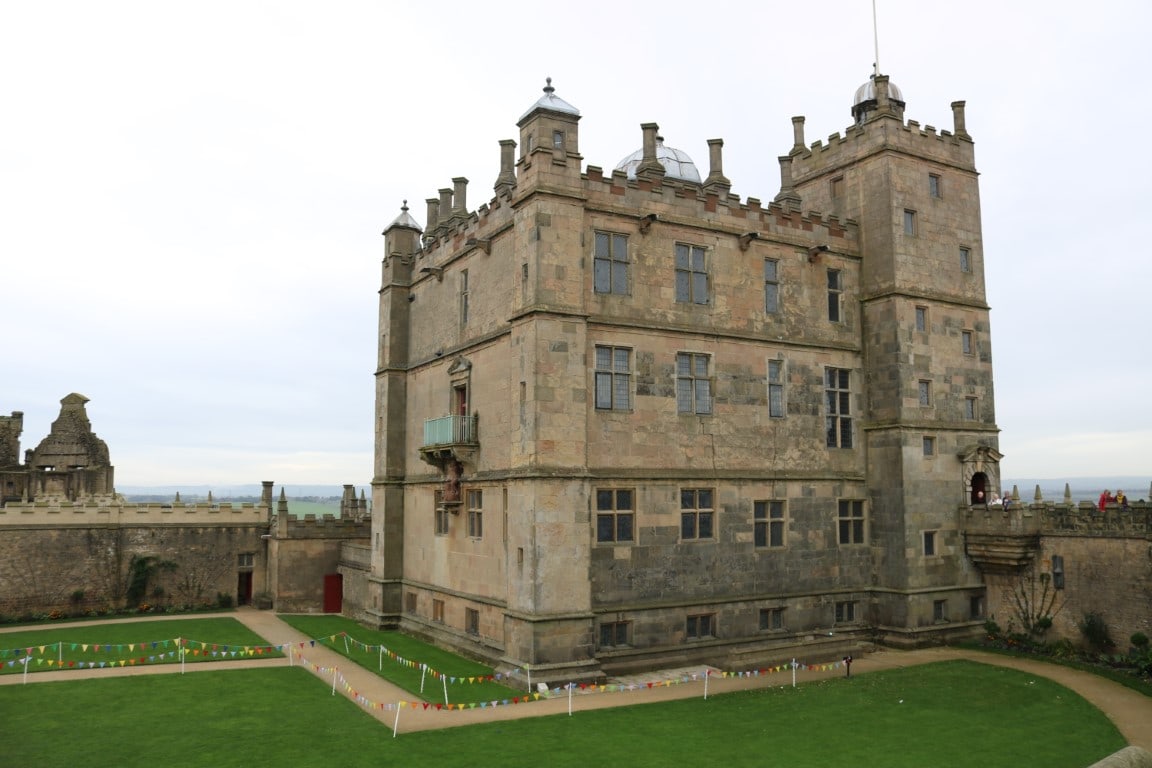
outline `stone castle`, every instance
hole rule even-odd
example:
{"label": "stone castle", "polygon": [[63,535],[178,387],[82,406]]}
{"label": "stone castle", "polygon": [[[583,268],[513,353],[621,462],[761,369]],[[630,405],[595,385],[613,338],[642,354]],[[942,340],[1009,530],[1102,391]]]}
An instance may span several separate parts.
{"label": "stone castle", "polygon": [[884,76],[875,76],[856,92],[846,133],[807,144],[803,117],[793,118],[794,143],[780,159],[780,188],[770,202],[734,195],[722,161],[723,140],[710,140],[706,175],[681,151],[665,146],[655,123],[640,125],[641,147],[609,171],[582,162],[578,110],[549,84],[518,121],[519,141],[502,140],[493,198],[472,211],[463,177],[427,200],[427,225],[421,228],[406,207],[386,229],[380,305],[371,571],[365,581],[363,619],[420,633],[481,656],[579,679],[655,664],[791,655],[819,640],[829,653],[867,640],[906,645],[972,635],[987,618],[985,583],[966,553],[957,509],[1001,489],[977,171],[962,101],[952,103],[953,126],[945,131],[906,120],[903,93]]}

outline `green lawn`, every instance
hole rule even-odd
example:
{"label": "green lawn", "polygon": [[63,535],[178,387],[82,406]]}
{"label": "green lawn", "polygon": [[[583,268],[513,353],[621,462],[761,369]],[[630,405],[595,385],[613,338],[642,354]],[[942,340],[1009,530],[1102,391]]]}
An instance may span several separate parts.
{"label": "green lawn", "polygon": [[284,657],[282,653],[234,618],[193,618],[172,621],[118,622],[87,626],[40,627],[0,634],[0,674],[23,674],[23,660],[31,649],[30,673],[63,669],[135,665],[180,662],[178,638],[183,639],[187,663],[236,658]]}
{"label": "green lawn", "polygon": [[[498,682],[493,669],[477,662],[471,661],[406,635],[395,632],[371,630],[349,619],[336,615],[303,615],[281,614],[279,618],[310,637],[323,639],[325,645],[412,694],[432,702],[443,702],[445,686],[451,704],[499,700],[526,695],[527,690],[510,688]],[[437,674],[423,671],[421,664],[425,665]],[[421,678],[425,688],[421,694]],[[380,654],[381,645],[386,651]],[[302,651],[307,658],[307,648]]]}
{"label": "green lawn", "polygon": [[[991,765],[1082,768],[1125,745],[1112,723],[1079,696],[1046,679],[1013,670],[955,661],[803,684],[655,704],[581,711],[577,696],[574,715],[539,717],[407,734],[401,709],[399,737],[347,699],[331,696],[329,685],[299,667],[289,667],[0,686],[4,765],[19,768],[50,766],[141,768],[197,766],[341,766],[537,766],[566,768],[607,761],[627,766],[720,765],[727,767],[785,765],[795,768],[841,766],[985,768]],[[450,723],[456,712],[437,714]]]}

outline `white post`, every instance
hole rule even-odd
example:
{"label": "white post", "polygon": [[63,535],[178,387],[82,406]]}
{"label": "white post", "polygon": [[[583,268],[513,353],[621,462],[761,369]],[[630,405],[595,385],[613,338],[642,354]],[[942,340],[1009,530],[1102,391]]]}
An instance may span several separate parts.
{"label": "white post", "polygon": [[447,706],[449,702],[448,700],[447,687],[447,675],[442,675],[445,705]]}
{"label": "white post", "polygon": [[573,688],[576,686],[571,681],[568,685],[568,713],[570,717],[572,714],[572,702]]}
{"label": "white post", "polygon": [[58,666],[62,666],[62,661],[63,641],[58,641]]}
{"label": "white post", "polygon": [[528,689],[529,693],[531,693],[533,689],[532,690],[531,672],[530,665],[526,664],[525,667],[527,673]]}
{"label": "white post", "polygon": [[382,671],[382,665],[383,645],[381,644],[379,648],[378,657],[378,671]]}
{"label": "white post", "polygon": [[180,649],[181,671],[182,676],[185,672],[185,663],[186,653],[185,649],[183,645],[181,645],[179,651]]}
{"label": "white post", "polygon": [[349,652],[349,647],[347,634],[346,633],[343,635],[344,641],[346,654],[350,653]]}
{"label": "white post", "polygon": [[793,657],[792,664],[792,687],[796,688],[796,670],[799,665]]}
{"label": "white post", "polygon": [[333,671],[333,675],[332,690],[331,695],[334,696],[336,687],[338,668],[334,666]]}
{"label": "white post", "polygon": [[426,664],[422,663],[421,666],[422,673],[421,671],[420,691],[421,695],[424,691],[424,687],[426,674],[428,668]]}
{"label": "white post", "polygon": [[401,703],[398,701],[396,714],[394,719],[393,734],[394,739],[397,734],[398,721],[401,707]]}
{"label": "white post", "polygon": [[24,658],[24,664],[23,679],[22,684],[26,685],[27,682],[28,668],[31,658],[30,654]]}
{"label": "white post", "polygon": [[705,673],[704,698],[706,700],[708,697],[708,685],[710,674],[710,670],[706,668]]}

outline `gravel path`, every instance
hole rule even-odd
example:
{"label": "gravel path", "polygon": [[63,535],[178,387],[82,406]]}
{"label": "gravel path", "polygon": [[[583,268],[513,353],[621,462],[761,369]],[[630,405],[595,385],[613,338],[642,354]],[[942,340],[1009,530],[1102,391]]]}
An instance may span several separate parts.
{"label": "gravel path", "polygon": [[[293,664],[302,664],[301,656],[315,673],[331,682],[334,668],[340,683],[336,689],[351,698],[351,691],[364,700],[389,705],[405,702],[401,708],[365,707],[368,713],[400,733],[546,715],[593,709],[704,696],[703,676],[691,681],[689,670],[664,670],[613,682],[637,685],[636,690],[605,692],[593,688],[573,693],[571,704],[567,695],[554,696],[527,703],[448,711],[408,706],[416,697],[321,645],[307,645],[310,638],[288,625],[272,612],[243,608],[233,613],[206,615],[236,618],[274,646],[291,645]],[[1017,669],[1054,680],[1080,694],[1111,719],[1129,744],[1152,751],[1152,698],[1090,673],[1036,661],[948,647],[906,651],[882,650],[854,659],[852,673],[857,674],[947,660],[962,659]],[[98,669],[38,672],[28,675],[29,683],[115,676],[181,673],[180,664],[167,664]],[[785,673],[738,677],[711,676],[708,680],[708,695],[791,683],[791,674]],[[188,664],[187,672],[215,671],[225,669],[287,666],[288,658],[239,660]],[[801,683],[843,675],[842,669],[799,671],[797,681]],[[0,675],[0,685],[22,684],[23,675]],[[187,617],[144,617],[128,621],[180,620]],[[24,626],[0,631],[25,631],[30,627]],[[69,627],[103,622],[68,623]],[[667,684],[681,679],[689,682]]]}

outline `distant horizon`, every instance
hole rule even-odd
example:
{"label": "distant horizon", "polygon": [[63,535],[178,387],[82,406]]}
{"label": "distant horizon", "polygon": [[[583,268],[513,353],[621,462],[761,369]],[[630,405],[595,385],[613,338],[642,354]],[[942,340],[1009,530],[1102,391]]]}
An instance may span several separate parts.
{"label": "distant horizon", "polygon": [[[1136,494],[1152,493],[1152,476],[1120,475],[1082,476],[1065,478],[1009,477],[1002,478],[1002,489],[1009,489],[1014,485],[1040,485],[1042,489],[1062,488],[1065,483],[1073,490],[1085,490],[1094,489],[1098,492],[1106,488],[1113,490],[1127,486]],[[258,495],[262,490],[262,483],[233,483],[223,484],[201,483],[190,484],[180,483],[116,486],[116,492],[121,494],[148,495],[183,493],[206,493],[210,491],[215,495]],[[345,483],[274,483],[273,487],[278,494],[281,488],[288,495],[332,495],[342,493]],[[358,496],[361,489],[368,491],[372,486],[369,482],[353,484]]]}

